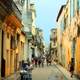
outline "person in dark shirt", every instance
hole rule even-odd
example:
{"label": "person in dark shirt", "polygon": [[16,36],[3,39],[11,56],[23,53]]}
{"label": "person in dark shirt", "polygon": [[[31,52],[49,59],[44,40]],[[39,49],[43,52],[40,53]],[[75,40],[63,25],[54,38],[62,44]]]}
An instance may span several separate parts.
{"label": "person in dark shirt", "polygon": [[74,69],[74,59],[72,57],[70,65],[70,69],[71,77],[73,77]]}

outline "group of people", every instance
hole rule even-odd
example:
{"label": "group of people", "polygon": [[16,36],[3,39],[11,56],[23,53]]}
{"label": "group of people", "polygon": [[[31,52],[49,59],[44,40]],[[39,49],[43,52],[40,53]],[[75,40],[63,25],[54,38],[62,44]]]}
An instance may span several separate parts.
{"label": "group of people", "polygon": [[39,57],[32,58],[32,62],[33,66],[38,67],[44,67],[45,62],[46,64],[48,65],[46,66],[51,65],[52,61],[53,60],[49,57],[43,56],[41,56]]}
{"label": "group of people", "polygon": [[47,66],[51,65],[52,61],[52,59],[50,58],[46,58]]}
{"label": "group of people", "polygon": [[41,66],[44,67],[44,65],[45,57],[34,57],[36,58],[32,58],[32,62],[33,66],[38,67],[38,66],[41,67]]}
{"label": "group of people", "polygon": [[[33,67],[44,67],[44,64],[46,60],[47,67],[49,64],[50,66],[52,62],[52,58],[49,56],[42,56],[38,57],[32,58],[32,63]],[[70,73],[71,73],[71,77],[73,77],[74,69],[74,59],[72,58],[70,63],[69,61],[69,67],[68,65],[69,69]],[[30,65],[29,59],[28,61],[28,65]]]}

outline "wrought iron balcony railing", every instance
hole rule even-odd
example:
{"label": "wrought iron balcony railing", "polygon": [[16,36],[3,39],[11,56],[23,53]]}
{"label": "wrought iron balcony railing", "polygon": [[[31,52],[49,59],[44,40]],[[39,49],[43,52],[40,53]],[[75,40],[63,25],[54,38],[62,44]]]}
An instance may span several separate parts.
{"label": "wrought iron balcony railing", "polygon": [[15,14],[20,21],[21,19],[21,17],[22,15],[16,4],[13,2],[12,3],[12,9],[14,14],[15,12]]}
{"label": "wrought iron balcony railing", "polygon": [[[13,0],[0,0],[0,10],[2,10],[0,11],[0,16],[2,16],[5,17],[6,15],[10,15],[11,13],[14,13],[16,17],[17,16],[19,20],[21,20],[21,15],[22,15],[15,3],[13,2]],[[1,12],[2,11],[2,12]],[[1,13],[2,13],[2,14]]]}

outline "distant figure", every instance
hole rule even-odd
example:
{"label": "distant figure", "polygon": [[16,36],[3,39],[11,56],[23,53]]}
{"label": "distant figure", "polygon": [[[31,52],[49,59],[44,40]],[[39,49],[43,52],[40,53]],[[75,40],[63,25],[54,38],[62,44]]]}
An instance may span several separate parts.
{"label": "distant figure", "polygon": [[35,57],[35,67],[37,67],[38,61],[37,57],[36,59]]}
{"label": "distant figure", "polygon": [[32,64],[34,68],[35,61],[33,57],[32,59]]}
{"label": "distant figure", "polygon": [[47,65],[48,67],[48,58],[46,58]]}
{"label": "distant figure", "polygon": [[39,57],[38,62],[39,68],[41,64],[41,57],[40,59]]}
{"label": "distant figure", "polygon": [[73,77],[74,69],[74,58],[72,58],[71,61],[70,65],[70,69],[71,77]]}
{"label": "distant figure", "polygon": [[27,62],[28,66],[30,66],[30,62],[28,57]]}
{"label": "distant figure", "polygon": [[41,59],[42,67],[44,67],[44,59],[43,58]]}
{"label": "distant figure", "polygon": [[52,60],[51,60],[50,56],[49,58],[46,58],[47,63],[47,67],[49,65],[51,65]]}
{"label": "distant figure", "polygon": [[70,71],[71,62],[69,62],[68,67],[68,71]]}

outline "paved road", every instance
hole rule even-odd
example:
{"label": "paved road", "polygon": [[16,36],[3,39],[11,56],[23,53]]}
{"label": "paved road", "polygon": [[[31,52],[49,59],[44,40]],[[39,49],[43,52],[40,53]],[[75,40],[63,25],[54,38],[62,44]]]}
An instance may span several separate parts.
{"label": "paved road", "polygon": [[[45,66],[44,68],[34,68],[34,70],[32,72],[32,80],[78,80],[73,78],[71,79],[67,78],[55,65],[52,66],[47,66],[49,67]],[[69,77],[70,77],[70,76],[69,75]]]}

